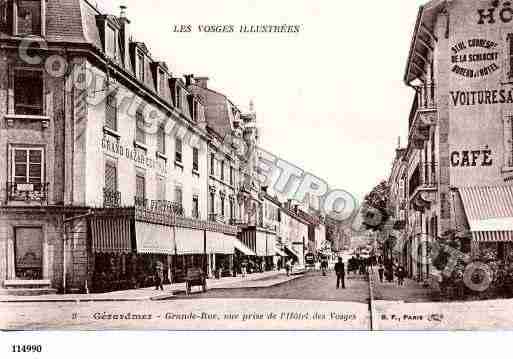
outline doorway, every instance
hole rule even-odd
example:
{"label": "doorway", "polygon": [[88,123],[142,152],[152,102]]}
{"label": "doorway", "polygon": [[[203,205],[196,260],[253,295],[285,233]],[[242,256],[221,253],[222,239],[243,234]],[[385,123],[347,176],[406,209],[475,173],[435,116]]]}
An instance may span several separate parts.
{"label": "doorway", "polygon": [[27,228],[19,227],[15,229],[15,274],[17,279],[28,280],[39,280],[43,279],[43,232],[42,228]]}

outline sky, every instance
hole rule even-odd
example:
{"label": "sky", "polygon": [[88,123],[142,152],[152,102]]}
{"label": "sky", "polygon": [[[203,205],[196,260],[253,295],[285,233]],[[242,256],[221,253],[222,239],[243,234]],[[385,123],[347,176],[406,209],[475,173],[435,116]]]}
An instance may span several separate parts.
{"label": "sky", "polygon": [[[209,77],[209,87],[225,94],[244,111],[248,110],[250,101],[254,102],[261,133],[260,147],[325,180],[331,188],[348,191],[360,200],[379,182],[388,178],[400,136],[404,146],[407,136],[407,124],[414,93],[403,81],[410,44],[419,6],[425,1],[413,0],[364,1],[302,0],[205,0],[172,1],[168,0],[101,0],[96,3],[102,11],[118,14],[120,5],[126,5],[132,33],[136,40],[145,42],[154,58],[167,63],[173,75],[191,74]],[[231,33],[202,33],[197,30],[198,25],[236,25],[285,24],[300,25],[300,32],[293,34],[242,34],[238,31]],[[192,25],[192,31],[187,33],[174,32],[174,26]]]}

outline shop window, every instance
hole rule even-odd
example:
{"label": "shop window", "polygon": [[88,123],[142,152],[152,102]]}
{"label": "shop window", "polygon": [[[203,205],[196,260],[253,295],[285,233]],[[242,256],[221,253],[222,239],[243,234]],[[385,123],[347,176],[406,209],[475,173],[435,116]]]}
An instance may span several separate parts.
{"label": "shop window", "polygon": [[42,16],[41,0],[18,0],[17,5],[17,35],[31,35],[42,36]]}
{"label": "shop window", "polygon": [[178,163],[182,163],[183,158],[182,147],[182,140],[178,138],[176,138],[175,143],[175,161]]}
{"label": "shop window", "polygon": [[117,99],[116,94],[112,93],[107,96],[106,101],[106,116],[105,123],[106,127],[114,131],[117,131],[118,127],[117,101]]}
{"label": "shop window", "polygon": [[14,97],[15,113],[19,115],[30,115],[43,116],[43,72],[38,70],[17,69],[14,73]]}
{"label": "shop window", "polygon": [[136,142],[140,143],[141,144],[146,144],[146,132],[145,128],[146,126],[142,110],[138,110],[136,113]]}
{"label": "shop window", "polygon": [[193,148],[193,170],[197,172],[199,171],[199,152],[198,148]]}
{"label": "shop window", "polygon": [[42,273],[43,255],[43,233],[42,228],[15,228],[15,273],[17,279],[28,280],[39,280],[43,279]]}
{"label": "shop window", "polygon": [[157,131],[157,150],[159,153],[164,154],[166,153],[166,144],[165,142],[166,138],[165,131],[164,127],[160,126]]}
{"label": "shop window", "polygon": [[105,29],[105,53],[106,53],[108,57],[115,59],[117,58],[117,33],[115,29],[111,26],[106,24]]}

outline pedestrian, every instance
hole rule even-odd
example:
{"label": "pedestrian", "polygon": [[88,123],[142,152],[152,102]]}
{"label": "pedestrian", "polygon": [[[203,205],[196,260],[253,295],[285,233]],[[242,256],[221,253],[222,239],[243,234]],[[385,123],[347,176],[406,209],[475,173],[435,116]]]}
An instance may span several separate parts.
{"label": "pedestrian", "polygon": [[287,276],[290,276],[290,272],[291,268],[290,262],[291,261],[287,260],[285,265],[286,273]]}
{"label": "pedestrian", "polygon": [[397,273],[398,283],[399,286],[403,286],[404,284],[405,271],[403,267],[400,264],[397,269]]}
{"label": "pedestrian", "polygon": [[335,265],[335,270],[337,277],[337,283],[336,288],[339,289],[340,287],[340,283],[342,283],[342,289],[345,289],[345,267],[341,257],[340,259],[340,257],[339,256],[338,261]]}
{"label": "pedestrian", "polygon": [[157,261],[155,265],[155,283],[156,287],[155,290],[159,290],[159,289],[163,291],[164,290],[163,285],[163,266],[161,262],[159,261]]}
{"label": "pedestrian", "polygon": [[380,264],[378,270],[379,278],[381,283],[383,283],[384,279],[384,268],[382,264]]}
{"label": "pedestrian", "polygon": [[325,259],[324,258],[321,262],[322,275],[325,276],[327,275],[328,263],[329,262]]}
{"label": "pedestrian", "polygon": [[245,278],[247,273],[247,265],[246,261],[243,261],[241,265],[241,272],[242,278]]}

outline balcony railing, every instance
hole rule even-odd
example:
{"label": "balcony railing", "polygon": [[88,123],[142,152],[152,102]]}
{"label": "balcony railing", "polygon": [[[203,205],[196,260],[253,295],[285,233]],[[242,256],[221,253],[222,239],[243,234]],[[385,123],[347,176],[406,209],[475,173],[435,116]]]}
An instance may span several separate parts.
{"label": "balcony railing", "polygon": [[103,191],[103,199],[104,207],[109,208],[116,208],[121,206],[121,193],[118,191],[106,188],[104,188]]}
{"label": "balcony railing", "polygon": [[158,213],[165,214],[173,215],[179,217],[184,217],[184,212],[183,205],[178,202],[173,202],[162,200],[150,200],[146,198],[138,196],[134,196],[134,201],[135,207],[140,209],[147,210]]}
{"label": "balcony railing", "polygon": [[48,191],[49,183],[21,183],[7,182],[7,200],[10,201],[40,202],[48,202]]}

